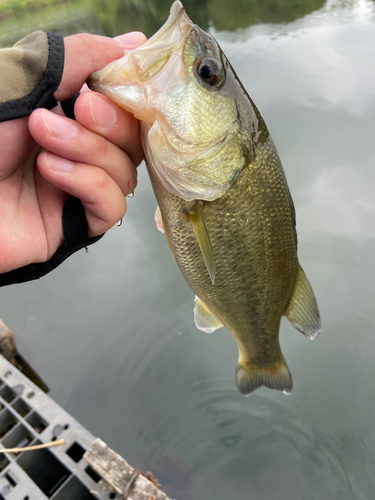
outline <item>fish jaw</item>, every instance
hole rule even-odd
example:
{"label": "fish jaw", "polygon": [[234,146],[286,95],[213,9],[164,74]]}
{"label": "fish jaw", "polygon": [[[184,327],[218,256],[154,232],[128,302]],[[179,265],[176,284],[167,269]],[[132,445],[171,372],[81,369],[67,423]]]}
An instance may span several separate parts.
{"label": "fish jaw", "polygon": [[[125,109],[133,113],[135,117],[144,122],[154,123],[156,118],[150,102],[158,94],[166,91],[175,84],[176,63],[178,68],[180,87],[183,87],[184,73],[184,66],[181,62],[182,56],[181,52],[193,26],[180,1],[176,1],[172,5],[169,18],[163,26],[143,45],[133,50],[125,50],[122,58],[111,63],[100,70],[93,73],[88,78],[87,83],[90,88],[105,95]],[[175,71],[160,71],[168,63]]]}

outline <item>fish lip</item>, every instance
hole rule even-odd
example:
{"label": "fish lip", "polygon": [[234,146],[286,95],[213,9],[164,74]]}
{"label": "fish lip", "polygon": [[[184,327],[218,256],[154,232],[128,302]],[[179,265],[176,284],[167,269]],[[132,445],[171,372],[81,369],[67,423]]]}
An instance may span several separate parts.
{"label": "fish lip", "polygon": [[[170,45],[168,44],[174,45],[178,42],[178,38],[180,41],[187,38],[193,24],[189,17],[188,17],[182,4],[179,0],[176,0],[171,7],[169,16],[167,20],[155,34],[142,45],[134,49],[124,51],[125,55],[133,53],[136,54],[140,54],[145,51],[151,50],[158,47],[158,43]],[[88,77],[87,82],[89,88],[94,88],[96,82],[101,79],[100,75],[102,70],[94,72]],[[168,40],[168,32],[170,32],[170,38],[172,38],[178,26],[179,30],[179,36],[177,36],[177,40]],[[184,32],[183,27],[187,27],[186,26],[190,28]]]}
{"label": "fish lip", "polygon": [[180,17],[185,16],[184,24],[188,24],[192,25],[193,23],[187,15],[185,9],[180,1],[176,0],[171,7],[169,16],[167,20],[164,24],[145,44],[140,47],[147,48],[153,45],[160,40],[164,38],[165,35],[170,29],[175,27]]}
{"label": "fish lip", "polygon": [[[166,54],[177,50],[181,50],[189,36],[193,26],[195,26],[186,13],[185,9],[180,1],[176,0],[171,7],[169,17],[157,32],[142,45],[133,49],[124,51],[124,57],[119,60],[120,65],[125,56],[129,59],[130,79],[140,84],[141,79],[139,77],[138,72],[135,68],[139,65],[139,61],[144,57],[144,54]],[[103,78],[103,69],[105,75],[105,68],[116,68],[117,62],[116,60],[100,70],[92,73],[86,82],[90,88],[94,89],[95,83]],[[146,66],[144,66],[142,73],[147,73]],[[152,63],[157,59],[154,57]]]}

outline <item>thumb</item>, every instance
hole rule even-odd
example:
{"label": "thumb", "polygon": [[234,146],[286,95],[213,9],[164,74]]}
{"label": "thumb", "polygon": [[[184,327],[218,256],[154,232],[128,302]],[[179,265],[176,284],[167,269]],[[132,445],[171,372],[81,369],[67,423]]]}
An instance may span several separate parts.
{"label": "thumb", "polygon": [[77,93],[85,82],[87,78],[91,73],[100,69],[114,60],[121,58],[124,54],[124,50],[131,50],[146,42],[146,37],[140,32],[132,32],[121,36],[116,39],[88,34],[82,34],[72,35],[64,38],[65,55],[64,68],[61,82],[59,87],[55,93],[56,100],[61,101],[65,100]]}

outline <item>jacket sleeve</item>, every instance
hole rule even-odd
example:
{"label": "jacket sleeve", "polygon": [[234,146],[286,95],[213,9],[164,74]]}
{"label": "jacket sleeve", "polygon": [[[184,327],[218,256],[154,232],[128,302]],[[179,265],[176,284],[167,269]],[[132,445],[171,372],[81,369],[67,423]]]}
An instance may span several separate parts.
{"label": "jacket sleeve", "polygon": [[12,47],[0,49],[0,122],[29,115],[34,109],[43,107],[49,109],[57,105],[53,95],[61,81],[64,64],[64,45],[62,36],[54,33],[45,33],[39,30],[27,36]]}
{"label": "jacket sleeve", "polygon": [[[37,108],[44,108],[51,109],[57,105],[54,95],[61,81],[64,65],[64,45],[63,38],[60,34],[37,31],[27,36],[18,42],[12,47],[0,49],[0,122],[23,117],[28,115]],[[103,235],[92,238],[88,238],[88,228],[83,206],[79,199],[68,196],[63,208],[63,227],[64,241],[62,245],[47,262],[31,264],[15,270],[0,274],[0,286],[24,282],[40,278],[54,269],[73,253],[99,240]],[[77,95],[60,104],[67,116],[74,119],[74,102]]]}

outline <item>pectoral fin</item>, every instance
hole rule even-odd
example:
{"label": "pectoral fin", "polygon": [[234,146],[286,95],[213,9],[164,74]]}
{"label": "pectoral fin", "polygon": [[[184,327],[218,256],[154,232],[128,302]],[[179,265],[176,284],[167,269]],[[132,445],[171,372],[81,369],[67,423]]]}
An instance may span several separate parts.
{"label": "pectoral fin", "polygon": [[210,277],[212,284],[214,284],[216,268],[212,246],[205,222],[202,214],[200,202],[196,201],[191,211],[188,212],[189,219],[191,221],[195,236],[197,240],[203,256],[204,261]]}
{"label": "pectoral fin", "polygon": [[197,328],[207,333],[210,333],[219,328],[223,326],[221,322],[212,314],[204,303],[196,295],[195,300],[194,313],[194,317],[195,323]]}
{"label": "pectoral fin", "polygon": [[321,330],[321,321],[317,303],[311,286],[302,268],[299,265],[299,268],[295,284],[291,297],[284,314],[294,327],[304,334],[309,340],[313,340],[317,338]]}
{"label": "pectoral fin", "polygon": [[159,207],[158,204],[155,212],[154,219],[156,223],[157,228],[160,232],[164,233],[165,232],[161,212]]}
{"label": "pectoral fin", "polygon": [[175,257],[170,240],[169,235],[167,228],[164,224],[163,217],[160,210],[159,206],[157,205],[154,218],[156,223],[157,229],[161,232],[165,234],[169,248],[171,252],[173,258],[175,261]]}

